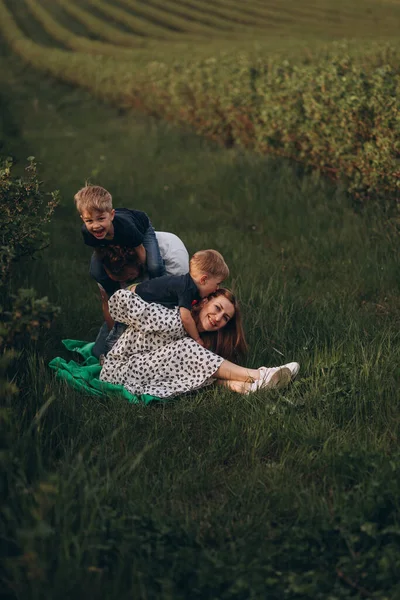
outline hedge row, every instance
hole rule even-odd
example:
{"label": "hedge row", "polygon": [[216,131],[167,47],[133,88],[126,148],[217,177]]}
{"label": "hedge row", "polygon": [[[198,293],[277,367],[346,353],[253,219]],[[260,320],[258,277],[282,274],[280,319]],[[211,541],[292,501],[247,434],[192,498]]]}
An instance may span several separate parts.
{"label": "hedge row", "polygon": [[334,179],[345,179],[348,191],[360,199],[398,200],[400,193],[400,112],[399,108],[400,84],[399,50],[388,45],[375,45],[360,56],[351,52],[347,43],[334,44],[317,60],[313,57],[298,64],[254,58],[242,52],[195,62],[180,62],[173,65],[153,61],[147,65],[101,57],[44,48],[26,39],[13,20],[4,3],[0,0],[0,20],[4,35],[16,52],[31,64],[59,78],[85,87],[101,97],[126,106],[135,106],[151,114],[193,126],[198,132],[229,145],[235,144],[264,153],[270,152],[297,160],[328,173]]}

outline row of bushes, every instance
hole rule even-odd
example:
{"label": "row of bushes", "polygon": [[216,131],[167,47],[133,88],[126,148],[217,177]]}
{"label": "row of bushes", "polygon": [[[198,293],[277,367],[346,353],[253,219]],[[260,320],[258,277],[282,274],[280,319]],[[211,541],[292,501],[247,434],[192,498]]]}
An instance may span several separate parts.
{"label": "row of bushes", "polygon": [[326,51],[296,63],[285,60],[273,60],[244,53],[228,54],[195,62],[183,59],[172,64],[154,61],[149,63],[119,61],[112,57],[94,56],[41,47],[26,38],[18,28],[4,2],[0,0],[0,17],[3,34],[16,52],[32,65],[66,81],[86,87],[99,96],[125,106],[137,107],[151,114],[179,123],[190,124],[197,132],[229,145],[241,146],[255,151],[288,157],[325,172],[335,180],[344,179],[349,192],[362,201],[371,199],[394,205],[400,194],[400,112],[398,102],[400,91],[399,51],[396,47],[376,43],[360,54],[347,43],[333,43]]}

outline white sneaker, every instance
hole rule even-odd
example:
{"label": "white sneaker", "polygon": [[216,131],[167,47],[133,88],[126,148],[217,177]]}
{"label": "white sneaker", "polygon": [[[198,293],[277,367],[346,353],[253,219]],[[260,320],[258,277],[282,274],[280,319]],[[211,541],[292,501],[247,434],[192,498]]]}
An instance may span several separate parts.
{"label": "white sneaker", "polygon": [[250,391],[252,392],[262,388],[277,389],[287,386],[290,382],[294,380],[298,373],[300,368],[300,364],[293,362],[277,367],[261,367],[258,369],[260,373],[260,379],[255,381],[251,384]]}
{"label": "white sneaker", "polygon": [[295,362],[291,362],[281,366],[283,367],[281,368],[287,368],[291,371],[292,379],[293,381],[297,376],[299,372],[300,368],[300,367],[299,363]]}

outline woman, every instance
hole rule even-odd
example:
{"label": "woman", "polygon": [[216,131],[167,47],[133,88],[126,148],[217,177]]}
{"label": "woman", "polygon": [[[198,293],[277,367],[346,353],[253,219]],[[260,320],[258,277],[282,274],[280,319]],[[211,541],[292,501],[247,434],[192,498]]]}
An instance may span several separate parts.
{"label": "woman", "polygon": [[100,376],[100,380],[122,385],[133,394],[148,394],[162,398],[167,398],[201,388],[215,382],[240,393],[249,393],[263,387],[274,388],[286,386],[297,374],[300,365],[293,363],[274,368],[246,369],[229,361],[247,349],[238,305],[232,293],[224,289],[220,289],[193,308],[193,316],[205,345],[204,348],[186,335],[178,309],[169,309],[157,304],[148,304],[135,294],[127,290],[119,290],[108,300],[111,317],[116,321],[125,323],[128,327],[107,355]]}
{"label": "woman", "polygon": [[[126,287],[127,283],[148,278],[144,265],[140,264],[134,248],[117,246],[108,246],[96,250],[97,257],[102,263],[108,278],[114,281],[122,288]],[[155,233],[167,275],[183,275],[189,271],[189,254],[182,240],[177,236],[169,232],[162,232],[156,231]],[[111,332],[114,326],[114,322],[108,312],[108,295],[102,286],[98,284],[101,297],[103,315],[105,321],[98,333],[92,353],[102,361],[102,355],[106,354],[124,330],[125,326],[118,326]]]}

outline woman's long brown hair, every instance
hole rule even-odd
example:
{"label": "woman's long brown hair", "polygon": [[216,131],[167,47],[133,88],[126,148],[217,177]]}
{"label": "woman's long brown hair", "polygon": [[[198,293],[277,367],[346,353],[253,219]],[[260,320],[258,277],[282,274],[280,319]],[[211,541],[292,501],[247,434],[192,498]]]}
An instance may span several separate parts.
{"label": "woman's long brown hair", "polygon": [[[214,352],[227,360],[233,360],[246,353],[248,348],[242,323],[241,311],[238,303],[233,293],[229,289],[221,288],[207,297],[209,301],[222,295],[233,304],[235,311],[233,316],[224,327],[214,332],[204,332],[200,334],[206,348]],[[204,305],[201,302],[192,309],[192,314],[196,322],[198,321],[198,316]]]}

